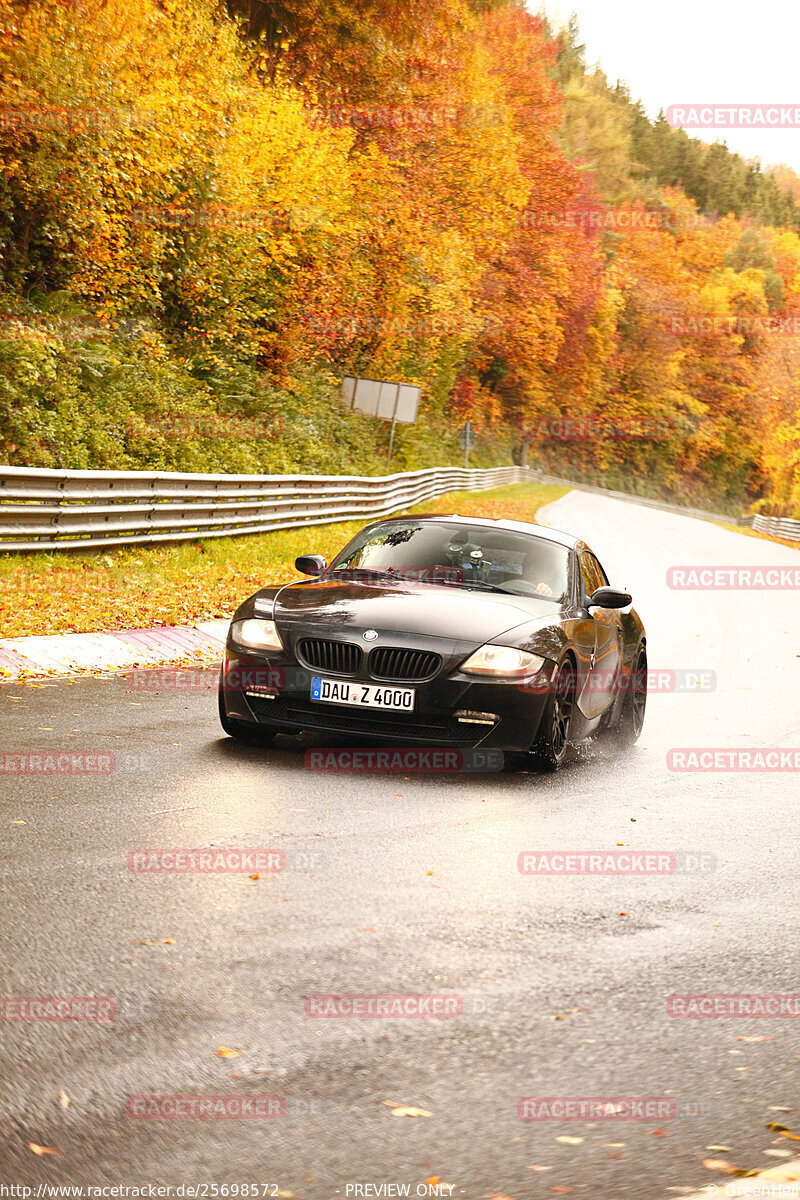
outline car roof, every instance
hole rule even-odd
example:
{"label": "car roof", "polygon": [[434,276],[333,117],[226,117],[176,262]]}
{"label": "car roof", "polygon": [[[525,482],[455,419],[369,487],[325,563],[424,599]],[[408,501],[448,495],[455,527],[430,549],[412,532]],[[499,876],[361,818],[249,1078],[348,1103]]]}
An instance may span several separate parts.
{"label": "car roof", "polygon": [[[570,549],[583,548],[586,544],[576,536],[563,531],[529,522],[516,521],[505,519],[477,518],[445,513],[430,513],[428,514],[413,514],[413,519],[420,521],[455,521],[464,526],[478,528],[494,528],[505,529],[533,536],[559,544]],[[400,514],[396,517],[382,519],[391,520],[404,519]],[[384,523],[377,520],[374,524]]]}

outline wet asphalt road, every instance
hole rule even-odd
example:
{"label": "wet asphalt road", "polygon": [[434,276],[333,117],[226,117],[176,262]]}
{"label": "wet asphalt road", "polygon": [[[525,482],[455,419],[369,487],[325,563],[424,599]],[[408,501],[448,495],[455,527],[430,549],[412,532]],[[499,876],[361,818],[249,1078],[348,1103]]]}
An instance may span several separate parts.
{"label": "wet asphalt road", "polygon": [[[263,751],[236,746],[217,728],[213,675],[204,691],[133,690],[124,676],[0,688],[5,752],[83,751],[115,754],[118,770],[104,777],[4,776],[2,805],[2,996],[112,996],[117,1010],[113,1022],[0,1022],[0,1182],[98,1184],[258,1185],[258,1194],[292,1193],[303,1200],[360,1194],[353,1185],[419,1186],[431,1175],[454,1185],[452,1196],[550,1197],[556,1188],[603,1200],[651,1200],[710,1182],[703,1158],[724,1158],[748,1168],[776,1165],[765,1151],[793,1147],[765,1128],[769,1120],[800,1127],[800,1024],[787,1018],[684,1020],[666,1014],[670,993],[800,993],[797,945],[800,904],[797,774],[681,774],[665,767],[671,746],[800,746],[800,643],[796,592],[675,592],[664,586],[667,567],[683,563],[800,565],[800,552],[636,505],[573,492],[546,511],[550,522],[586,536],[616,583],[629,586],[648,629],[650,667],[716,672],[713,692],[653,694],[641,742],[625,754],[593,744],[552,778],[524,773],[476,776],[310,774],[297,741],[282,739]],[[520,851],[618,849],[715,854],[716,871],[631,878],[525,877],[516,868]],[[278,875],[135,875],[125,865],[132,849],[206,846],[283,849],[290,868]],[[465,1013],[450,1020],[313,1019],[304,1013],[304,996],[323,993],[458,993]],[[276,1120],[144,1120],[126,1115],[129,1095],[279,1095],[286,1115]],[[524,1097],[671,1097],[677,1114],[666,1121],[522,1122],[516,1108]],[[386,1101],[432,1115],[395,1116]],[[35,1156],[29,1142],[58,1149],[58,1155]]]}

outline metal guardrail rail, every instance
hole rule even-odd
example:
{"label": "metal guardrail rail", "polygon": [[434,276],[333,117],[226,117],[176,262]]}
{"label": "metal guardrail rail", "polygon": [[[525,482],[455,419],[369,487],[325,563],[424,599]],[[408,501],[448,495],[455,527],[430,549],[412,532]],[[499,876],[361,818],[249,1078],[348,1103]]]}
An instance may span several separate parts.
{"label": "metal guardrail rail", "polygon": [[492,469],[434,468],[385,476],[240,475],[118,471],[68,471],[0,466],[0,552],[80,549],[140,543],[155,543],[259,533],[282,528],[330,523],[357,517],[376,517],[404,509],[450,491],[478,491],[509,484],[536,481],[562,485],[720,523],[748,525],[760,532],[800,542],[800,520],[763,516],[738,518],[680,506],[548,475],[537,470],[512,466]]}
{"label": "metal guardrail rail", "polygon": [[287,527],[331,523],[351,518],[382,516],[454,490],[483,490],[537,478],[535,472],[514,466],[490,469],[434,468],[386,476],[234,475],[124,471],[72,471],[0,466],[0,552],[14,552],[104,547],[137,543],[155,543],[259,533]]}
{"label": "metal guardrail rail", "polygon": [[757,513],[749,522],[754,530],[776,537],[794,541],[800,541],[800,520],[767,516]]}

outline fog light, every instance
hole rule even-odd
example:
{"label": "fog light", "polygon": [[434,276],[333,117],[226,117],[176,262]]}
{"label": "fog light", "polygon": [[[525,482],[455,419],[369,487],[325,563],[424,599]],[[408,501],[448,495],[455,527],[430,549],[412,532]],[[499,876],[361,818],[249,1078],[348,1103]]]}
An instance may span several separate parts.
{"label": "fog light", "polygon": [[457,720],[461,723],[466,723],[486,725],[494,725],[500,718],[498,714],[467,710],[460,710],[455,714]]}

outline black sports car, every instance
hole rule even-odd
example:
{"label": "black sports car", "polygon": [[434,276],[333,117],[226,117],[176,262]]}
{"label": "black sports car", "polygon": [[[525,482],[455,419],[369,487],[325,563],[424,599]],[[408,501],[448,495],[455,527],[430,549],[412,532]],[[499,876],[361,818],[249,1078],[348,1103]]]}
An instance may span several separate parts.
{"label": "black sports car", "polygon": [[249,743],[265,742],[277,733],[307,730],[361,735],[393,744],[481,748],[526,753],[540,769],[555,769],[563,760],[570,744],[607,728],[632,743],[641,733],[648,691],[645,631],[627,593],[611,587],[598,559],[581,539],[547,528],[514,521],[428,515],[387,518],[364,527],[329,565],[318,555],[298,557],[295,568],[314,578],[260,590],[242,604],[231,621],[220,683],[219,702],[221,725],[229,735]]}

